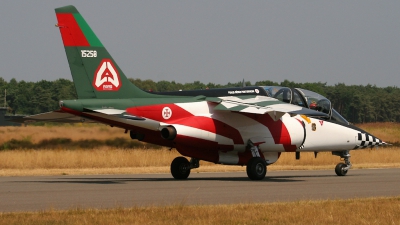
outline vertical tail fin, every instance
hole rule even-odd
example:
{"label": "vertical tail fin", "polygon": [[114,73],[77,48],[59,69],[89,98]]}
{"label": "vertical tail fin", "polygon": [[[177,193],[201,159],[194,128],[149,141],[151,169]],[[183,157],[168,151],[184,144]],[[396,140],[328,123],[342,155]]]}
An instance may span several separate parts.
{"label": "vertical tail fin", "polygon": [[55,9],[56,15],[58,22],[57,27],[59,27],[76,90],[79,99],[96,98],[103,99],[145,97],[152,95],[141,90],[131,83],[120,69],[106,49],[86,22],[74,6],[67,6]]}

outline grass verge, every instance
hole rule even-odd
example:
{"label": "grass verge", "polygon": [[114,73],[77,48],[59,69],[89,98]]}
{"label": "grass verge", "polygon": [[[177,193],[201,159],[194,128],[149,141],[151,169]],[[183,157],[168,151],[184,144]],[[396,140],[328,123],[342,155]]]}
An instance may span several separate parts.
{"label": "grass verge", "polygon": [[[96,174],[123,174],[146,173],[169,173],[169,169],[171,161],[180,154],[175,151],[164,149],[159,150],[155,149],[150,149],[146,150],[142,149],[129,150],[104,147],[98,150],[59,150],[55,149],[43,150],[24,150],[0,151],[0,176],[18,176],[41,175],[73,175]],[[322,152],[315,159],[313,153],[301,153],[301,160],[295,160],[295,153],[283,153],[278,161],[274,164],[268,167],[268,171],[281,170],[300,170],[333,169],[339,161],[339,157],[331,155],[331,152]],[[351,151],[352,159],[353,169],[370,168],[393,168],[400,167],[400,148],[391,148]],[[214,172],[245,171],[245,167],[218,165],[201,161],[200,168],[193,170],[192,173],[201,172]]]}
{"label": "grass verge", "polygon": [[9,213],[0,213],[0,224],[23,224],[99,224],[97,225],[107,224],[198,224],[315,224],[399,224],[400,218],[400,196],[395,197],[339,200],[303,201],[253,204],[209,205],[186,206],[182,205],[105,209],[73,209],[65,211],[59,211],[51,210],[39,212]]}

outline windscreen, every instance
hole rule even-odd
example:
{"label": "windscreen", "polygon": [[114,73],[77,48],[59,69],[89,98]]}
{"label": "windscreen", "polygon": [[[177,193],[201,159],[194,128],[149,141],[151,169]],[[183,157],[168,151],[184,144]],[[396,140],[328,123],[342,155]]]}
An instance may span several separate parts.
{"label": "windscreen", "polygon": [[349,124],[349,122],[340,115],[336,110],[332,109],[332,105],[329,99],[315,92],[299,88],[291,89],[287,87],[275,86],[264,86],[268,96],[275,98],[281,101],[308,108],[322,112],[329,115],[330,120],[345,124]]}
{"label": "windscreen", "polygon": [[317,93],[308,90],[297,88],[297,90],[301,91],[306,99],[308,105],[310,109],[312,109],[323,112],[329,115],[331,120],[339,122],[345,124],[349,124],[349,122],[340,115],[337,111],[333,109],[330,101],[325,97]]}

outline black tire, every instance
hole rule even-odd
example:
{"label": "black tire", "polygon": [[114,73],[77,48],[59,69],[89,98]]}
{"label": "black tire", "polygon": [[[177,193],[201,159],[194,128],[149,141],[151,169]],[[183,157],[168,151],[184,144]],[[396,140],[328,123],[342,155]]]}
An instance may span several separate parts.
{"label": "black tire", "polygon": [[345,176],[347,174],[348,170],[344,170],[345,167],[347,167],[347,165],[343,163],[338,163],[335,168],[335,173],[339,176]]}
{"label": "black tire", "polygon": [[188,178],[189,175],[191,170],[189,161],[184,157],[176,157],[172,162],[170,168],[171,173],[174,178],[179,180],[183,180]]}
{"label": "black tire", "polygon": [[252,180],[260,180],[264,179],[267,171],[266,163],[265,160],[259,157],[254,157],[250,159],[247,165],[246,170],[248,177]]}

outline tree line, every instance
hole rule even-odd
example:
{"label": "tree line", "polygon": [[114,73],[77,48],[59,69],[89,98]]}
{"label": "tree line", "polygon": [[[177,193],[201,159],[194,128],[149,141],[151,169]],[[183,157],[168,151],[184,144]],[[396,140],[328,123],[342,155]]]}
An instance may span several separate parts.
{"label": "tree line", "polygon": [[[325,96],[331,101],[334,108],[349,121],[353,123],[380,122],[400,122],[400,88],[395,86],[389,87],[377,87],[374,85],[348,85],[341,83],[329,86],[322,82],[308,83],[297,83],[286,80],[280,83],[267,80],[253,83],[249,82],[245,82],[245,86],[283,86],[292,88],[297,87],[313,91]],[[72,81],[65,79],[60,79],[53,81],[49,81],[43,80],[36,82],[17,81],[12,79],[8,82],[0,77],[0,106],[4,105],[4,91],[7,90],[6,101],[6,106],[9,114],[23,114],[28,115],[41,113],[51,111],[58,109],[58,101],[64,99],[76,99],[76,93],[74,85]],[[156,92],[165,91],[190,90],[211,88],[240,87],[243,85],[241,81],[234,83],[228,83],[224,85],[211,83],[205,84],[198,81],[183,84],[172,81],[160,81],[156,82],[151,80],[130,79],[131,82],[143,90]]]}

